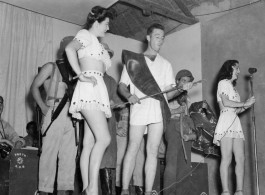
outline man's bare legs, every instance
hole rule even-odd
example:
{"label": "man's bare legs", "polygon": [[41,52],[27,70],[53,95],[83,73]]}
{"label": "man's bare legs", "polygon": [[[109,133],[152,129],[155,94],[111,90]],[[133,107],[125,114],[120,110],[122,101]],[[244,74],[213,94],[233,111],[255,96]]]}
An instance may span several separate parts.
{"label": "man's bare legs", "polygon": [[244,148],[244,140],[242,139],[233,139],[233,152],[235,157],[236,165],[235,169],[236,177],[237,190],[236,195],[243,195],[243,191],[244,175],[244,163],[245,159]]}
{"label": "man's bare legs", "polygon": [[[89,154],[84,154],[89,156],[84,156],[83,159],[85,160],[89,159],[89,169],[88,173],[89,177],[89,184],[87,188],[86,189],[87,194],[92,195],[98,195],[98,182],[99,170],[102,158],[105,151],[111,140],[111,138],[109,132],[106,118],[104,113],[100,111],[90,110],[91,111],[86,110],[82,110],[81,112],[85,119],[86,123],[88,123],[90,128],[89,130],[88,126],[85,126],[85,131],[89,131],[92,133],[87,133],[87,135],[88,139],[93,140],[90,136],[94,136],[94,144],[92,150],[88,148],[84,150],[88,152],[89,153],[90,151],[90,157]],[[86,172],[82,173],[82,177],[82,178],[86,178],[87,177],[83,174],[87,174],[86,169],[82,169],[86,171]],[[85,163],[81,162],[80,165],[85,165]],[[92,147],[90,146],[92,145],[88,144],[85,146]],[[83,155],[83,151],[82,154]]]}
{"label": "man's bare legs", "polygon": [[129,142],[127,150],[125,155],[123,164],[122,181],[122,186],[123,190],[128,190],[130,181],[132,176],[133,171],[135,167],[135,164],[136,156],[138,152],[140,145],[142,141],[143,137],[146,127],[145,125],[143,126],[130,125],[129,134]]}
{"label": "man's bare legs", "polygon": [[163,124],[162,122],[160,123],[150,124],[148,127],[148,135],[146,147],[147,151],[147,156],[145,164],[145,191],[148,192],[152,191],[154,181],[156,172],[157,164],[157,160],[158,150],[162,136],[163,132]]}
{"label": "man's bare legs", "polygon": [[[148,127],[148,135],[146,147],[147,149],[147,158],[145,164],[145,188],[146,192],[148,192],[152,191],[153,184],[155,176],[157,164],[157,160],[158,148],[162,137],[163,131],[163,124],[162,122],[160,123],[150,124]],[[123,176],[122,180],[123,185],[123,189],[127,190],[129,186],[129,184],[135,165],[135,161],[138,150],[141,143],[146,126],[137,126],[131,125],[130,128],[129,142],[128,149],[127,149],[124,161],[123,172]]]}

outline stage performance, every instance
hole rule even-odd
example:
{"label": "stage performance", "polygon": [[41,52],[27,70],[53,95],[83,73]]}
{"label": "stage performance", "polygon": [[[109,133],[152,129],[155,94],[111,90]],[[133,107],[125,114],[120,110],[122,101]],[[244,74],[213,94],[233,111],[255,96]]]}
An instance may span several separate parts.
{"label": "stage performance", "polygon": [[23,2],[11,0],[1,0],[0,5],[1,52],[0,67],[0,195],[259,195],[265,194],[265,186],[261,184],[265,177],[264,171],[265,159],[265,122],[264,118],[265,102],[265,54],[265,36],[264,32],[265,18],[265,0],[225,0],[221,1],[211,0],[161,0],[157,1],[145,0],[91,0],[65,1],[29,0]]}

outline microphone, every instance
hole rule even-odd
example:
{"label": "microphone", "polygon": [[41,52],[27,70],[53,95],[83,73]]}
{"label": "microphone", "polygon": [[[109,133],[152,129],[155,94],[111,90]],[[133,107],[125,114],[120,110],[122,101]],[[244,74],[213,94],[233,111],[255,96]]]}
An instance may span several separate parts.
{"label": "microphone", "polygon": [[248,71],[250,74],[256,73],[257,71],[257,69],[255,68],[249,68]]}

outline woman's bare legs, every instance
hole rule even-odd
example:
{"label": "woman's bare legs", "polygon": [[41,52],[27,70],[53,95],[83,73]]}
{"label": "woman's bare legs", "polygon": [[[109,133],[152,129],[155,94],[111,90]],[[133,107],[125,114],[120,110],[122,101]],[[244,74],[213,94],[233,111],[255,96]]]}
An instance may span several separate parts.
{"label": "woman's bare legs", "polygon": [[[98,182],[99,170],[102,158],[105,151],[111,140],[105,115],[102,111],[89,110],[82,110],[81,112],[85,119],[86,123],[88,123],[92,133],[91,134],[93,133],[94,139],[94,144],[92,148],[92,150],[90,150],[89,165],[89,169],[88,173],[89,177],[89,184],[87,188],[86,187],[86,192],[90,195],[98,195]],[[90,134],[88,134],[87,137],[90,138]],[[85,157],[82,159],[87,160],[87,156],[85,159]],[[89,152],[89,148],[88,150],[84,150]],[[87,172],[83,173],[87,175]],[[90,146],[90,144],[87,145]],[[88,127],[87,125],[86,128]]]}
{"label": "woman's bare legs", "polygon": [[233,142],[233,138],[228,138],[224,137],[221,141],[220,147],[221,149],[221,157],[220,172],[222,187],[223,188],[223,192],[227,192],[229,191],[228,180],[228,170],[229,166],[231,163],[232,158]]}
{"label": "woman's bare legs", "polygon": [[156,172],[157,164],[157,160],[158,150],[161,140],[163,132],[163,124],[162,122],[160,123],[150,124],[148,127],[148,135],[146,147],[147,152],[147,156],[145,164],[145,191],[147,192],[151,192],[152,190]]}
{"label": "woman's bare legs", "polygon": [[122,188],[127,190],[129,187],[129,185],[132,175],[135,165],[136,156],[138,152],[140,145],[142,141],[144,132],[145,132],[146,126],[130,125],[129,134],[129,142],[127,150],[125,155],[123,164],[122,181]]}
{"label": "woman's bare legs", "polygon": [[236,164],[235,170],[236,176],[237,191],[236,195],[243,195],[243,191],[240,190],[243,190],[244,174],[244,163],[245,159],[244,148],[244,140],[242,139],[234,139],[233,144],[233,150],[235,158]]}
{"label": "woman's bare legs", "polygon": [[83,148],[82,153],[80,159],[80,165],[81,173],[83,184],[83,189],[82,191],[86,189],[88,186],[88,178],[89,160],[90,154],[93,147],[95,143],[95,141],[94,136],[90,128],[86,122],[84,124],[84,133],[83,144]]}

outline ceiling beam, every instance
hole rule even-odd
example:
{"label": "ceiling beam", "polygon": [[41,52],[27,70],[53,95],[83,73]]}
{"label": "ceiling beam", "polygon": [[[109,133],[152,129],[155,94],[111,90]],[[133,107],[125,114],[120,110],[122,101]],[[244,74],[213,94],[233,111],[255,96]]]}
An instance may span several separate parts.
{"label": "ceiling beam", "polygon": [[183,1],[184,0],[174,0],[175,2],[183,12],[185,15],[191,18],[195,19],[195,18],[186,5]]}
{"label": "ceiling beam", "polygon": [[154,12],[158,14],[172,19],[182,23],[189,24],[189,25],[194,24],[198,22],[195,18],[192,18],[185,16],[179,14],[167,9],[150,2],[147,2],[143,0],[119,0],[119,2],[123,2],[137,7],[143,10],[151,12]]}

